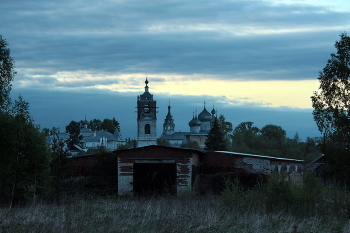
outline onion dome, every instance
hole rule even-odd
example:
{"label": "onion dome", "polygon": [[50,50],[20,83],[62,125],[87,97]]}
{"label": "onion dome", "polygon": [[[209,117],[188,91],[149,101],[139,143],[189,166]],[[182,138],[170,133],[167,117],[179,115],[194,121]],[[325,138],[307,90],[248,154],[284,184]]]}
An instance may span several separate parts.
{"label": "onion dome", "polygon": [[211,120],[212,116],[206,109],[204,104],[204,108],[202,112],[198,115],[198,119],[202,122],[206,122]]}
{"label": "onion dome", "polygon": [[200,126],[201,124],[201,122],[196,116],[193,123],[195,127],[196,126]]}
{"label": "onion dome", "polygon": [[190,127],[195,126],[200,126],[201,125],[201,121],[196,117],[198,116],[194,117],[193,115],[193,119],[189,122],[189,125]]}

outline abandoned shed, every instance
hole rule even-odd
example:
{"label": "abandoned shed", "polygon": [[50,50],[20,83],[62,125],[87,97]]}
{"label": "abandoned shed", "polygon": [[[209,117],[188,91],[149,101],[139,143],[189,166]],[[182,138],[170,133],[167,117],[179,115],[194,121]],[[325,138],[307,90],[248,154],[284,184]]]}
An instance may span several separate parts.
{"label": "abandoned shed", "polygon": [[209,192],[216,193],[223,189],[223,177],[237,177],[246,185],[254,185],[259,177],[263,179],[275,172],[287,174],[290,179],[296,182],[300,182],[302,178],[301,173],[301,169],[304,164],[304,160],[289,159],[222,151],[210,151],[160,146],[151,145],[149,146],[123,150],[114,151],[118,161],[118,193],[121,195],[154,195],[171,194],[178,195],[192,188],[204,194]]}

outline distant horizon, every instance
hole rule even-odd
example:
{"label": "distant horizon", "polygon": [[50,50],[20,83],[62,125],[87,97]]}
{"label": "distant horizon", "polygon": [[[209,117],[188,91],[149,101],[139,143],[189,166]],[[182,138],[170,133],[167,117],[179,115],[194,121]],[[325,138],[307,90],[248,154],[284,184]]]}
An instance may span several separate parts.
{"label": "distant horizon", "polygon": [[[88,121],[95,119],[103,120],[107,118],[111,120],[114,116],[120,124],[122,138],[137,139],[137,135],[136,126],[137,122],[136,117],[136,97],[144,92],[139,93],[128,93],[127,97],[123,96],[123,100],[116,104],[116,109],[105,110],[106,114],[99,112],[102,106],[98,105],[99,101],[91,103],[97,110],[88,108],[84,109],[87,106],[84,100],[89,99],[89,93],[81,94],[83,98],[75,99],[75,106],[79,106],[79,110],[75,111],[71,114],[67,111],[70,106],[59,106],[58,109],[65,109],[64,113],[58,114],[50,121],[45,115],[41,114],[47,106],[41,104],[44,100],[31,95],[33,93],[28,93],[29,98],[26,98],[26,94],[20,94],[30,103],[30,111],[35,123],[40,125],[41,128],[50,128],[55,127],[60,128],[60,132],[65,132],[65,126],[69,124],[72,120],[77,121],[84,120],[85,116]],[[233,129],[241,123],[249,121],[254,123],[254,125],[260,129],[266,125],[271,124],[280,126],[285,130],[288,138],[293,138],[296,132],[299,134],[301,140],[305,141],[307,137],[313,138],[322,136],[317,129],[316,124],[313,120],[312,113],[312,109],[298,109],[285,107],[284,109],[262,106],[228,106],[219,101],[214,104],[218,116],[223,115],[225,119],[233,124]],[[187,97],[179,96],[170,96],[171,113],[175,123],[175,132],[189,132],[188,122],[192,119],[193,113],[197,108],[197,115],[204,109],[204,102],[202,97],[194,96]],[[157,137],[161,136],[162,132],[162,125],[168,110],[169,96],[161,94],[157,95],[150,92],[154,97],[157,102],[158,109],[157,118]],[[116,95],[120,95],[111,92],[107,94],[103,94],[101,100],[104,102],[111,99]],[[207,111],[209,102],[217,98],[206,96]],[[293,121],[302,126],[299,131],[293,126]],[[283,119],[290,117],[290,124],[283,123]],[[60,98],[56,93],[49,93],[55,98]],[[11,94],[12,98],[18,98],[15,95],[16,89]],[[120,109],[125,108],[123,104],[128,107],[120,113]],[[81,112],[80,116],[77,117],[77,112]],[[181,106],[186,102],[186,107]],[[57,99],[52,99],[55,103]],[[125,113],[124,116],[119,114]],[[74,94],[71,93],[73,99]]]}

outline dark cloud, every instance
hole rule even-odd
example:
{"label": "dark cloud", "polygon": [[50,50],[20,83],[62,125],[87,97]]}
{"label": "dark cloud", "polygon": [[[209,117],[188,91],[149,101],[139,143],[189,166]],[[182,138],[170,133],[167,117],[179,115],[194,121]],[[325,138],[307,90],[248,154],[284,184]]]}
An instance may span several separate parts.
{"label": "dark cloud", "polygon": [[79,0],[71,1],[65,0],[57,2],[36,0],[30,1],[8,2],[2,5],[0,12],[2,22],[1,31],[10,44],[13,56],[17,63],[17,69],[35,69],[39,72],[55,74],[59,71],[76,71],[81,70],[96,71],[107,74],[133,73],[156,74],[211,74],[228,75],[232,78],[261,80],[270,79],[309,79],[315,77],[326,61],[333,50],[332,46],[339,33],[338,28],[349,29],[349,21],[348,12],[336,12],[320,6],[271,4],[265,1],[217,1],[213,2],[193,1],[168,1],[164,2],[154,1],[101,1],[88,4]]}

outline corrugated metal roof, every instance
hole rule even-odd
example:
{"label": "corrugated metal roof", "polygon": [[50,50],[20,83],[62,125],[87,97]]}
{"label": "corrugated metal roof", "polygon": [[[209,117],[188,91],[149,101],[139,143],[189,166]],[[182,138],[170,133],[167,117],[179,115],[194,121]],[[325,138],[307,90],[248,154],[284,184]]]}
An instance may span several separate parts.
{"label": "corrugated metal roof", "polygon": [[[196,149],[188,148],[171,147],[154,145],[152,145],[148,146],[135,148],[125,149],[126,150],[142,150],[142,148],[149,147],[161,147],[174,149],[181,150],[186,150],[195,151],[202,154],[211,153],[216,154],[214,153],[219,153],[231,155],[243,156],[257,158],[273,160],[289,161],[298,162],[305,162],[304,160],[300,160],[287,158],[274,157],[268,156],[259,155],[242,153],[237,152],[221,151],[212,151]],[[113,152],[117,153],[117,150]]]}
{"label": "corrugated metal roof", "polygon": [[287,158],[274,157],[261,155],[249,154],[236,152],[222,151],[212,151],[218,153],[222,153],[234,155],[238,155],[257,158],[262,158],[276,160],[295,161],[296,162],[304,162],[304,160],[300,160]]}

